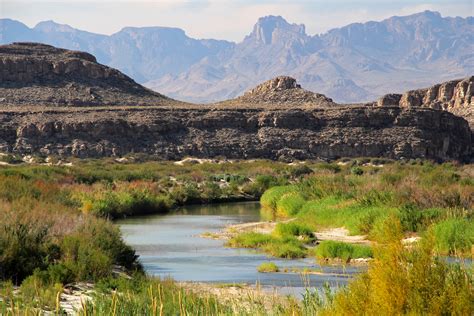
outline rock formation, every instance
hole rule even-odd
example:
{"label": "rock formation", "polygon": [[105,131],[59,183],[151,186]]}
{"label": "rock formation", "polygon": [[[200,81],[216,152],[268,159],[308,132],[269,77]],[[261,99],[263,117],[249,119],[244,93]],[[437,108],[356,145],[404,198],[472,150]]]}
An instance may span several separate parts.
{"label": "rock formation", "polygon": [[328,109],[288,109],[282,110],[230,109],[139,108],[135,109],[89,109],[12,112],[6,111],[0,112],[0,151],[17,153],[22,155],[33,154],[86,157],[120,156],[132,153],[146,153],[158,159],[180,159],[186,156],[201,157],[222,157],[238,159],[261,158],[289,160],[302,159],[333,159],[341,157],[384,157],[397,159],[406,158],[426,158],[438,160],[466,160],[471,158],[471,132],[466,121],[448,112],[429,109],[404,109],[397,107],[380,107],[374,108],[362,106]]}
{"label": "rock formation", "polygon": [[474,127],[474,76],[466,78],[450,81],[435,85],[429,88],[414,90],[409,91],[403,94],[388,94],[379,99],[377,103],[378,106],[399,106],[404,108],[425,107],[441,110],[445,110],[465,118],[473,129]]}
{"label": "rock formation", "polygon": [[[246,92],[241,96],[231,101],[235,103],[269,105],[273,107],[292,106],[296,105],[307,107],[322,107],[335,105],[335,103],[329,98],[321,94],[315,93],[301,88],[294,78],[287,76],[280,76],[273,79],[269,80]],[[229,101],[224,101],[223,104],[227,103]]]}
{"label": "rock formation", "polygon": [[[356,106],[339,105],[322,95],[304,90],[291,77],[278,77],[262,84],[237,99],[211,105],[196,105],[179,103],[142,87],[118,71],[96,63],[94,57],[85,53],[64,50],[45,45],[27,43],[0,46],[0,101],[0,151],[25,155],[31,154],[88,157],[120,156],[132,153],[144,153],[159,159],[180,159],[186,156],[208,157],[280,159],[284,160],[353,157],[421,158],[468,161],[472,159],[472,135],[467,121],[446,111],[422,107],[420,102],[412,101],[417,106],[403,106],[401,101],[421,98],[415,92],[413,98],[392,95],[380,101],[381,107],[360,105]],[[465,107],[465,101],[456,101],[471,95],[470,82],[438,86],[436,97],[424,91],[423,100],[447,100],[451,107]],[[124,105],[160,105],[145,107]]]}
{"label": "rock formation", "polygon": [[118,70],[97,63],[96,58],[88,53],[59,49],[48,45],[33,43],[15,43],[13,44],[0,46],[0,105],[10,105],[47,106],[51,105],[70,106],[117,105],[155,105],[173,103],[174,101],[158,93],[152,91],[138,84]]}

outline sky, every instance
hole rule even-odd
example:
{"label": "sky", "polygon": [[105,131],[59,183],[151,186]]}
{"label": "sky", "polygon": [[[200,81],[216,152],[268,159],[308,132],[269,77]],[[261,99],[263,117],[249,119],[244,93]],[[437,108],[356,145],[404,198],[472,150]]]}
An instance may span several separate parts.
{"label": "sky", "polygon": [[270,15],[281,15],[290,23],[305,24],[307,33],[311,35],[322,33],[332,28],[343,26],[355,22],[363,22],[371,20],[380,20],[395,15],[407,15],[426,10],[438,11],[444,16],[474,16],[474,0],[434,0],[430,1],[414,0],[332,0],[328,1],[312,0],[279,0],[275,1],[261,0],[145,0],[64,0],[60,1],[30,0],[0,0],[0,18],[9,18],[21,21],[31,28],[40,21],[51,20],[63,24],[67,24],[75,28],[101,34],[112,34],[127,26],[159,26],[178,27],[184,29],[187,35],[196,38],[208,38],[223,39],[239,42],[249,33],[259,17]]}

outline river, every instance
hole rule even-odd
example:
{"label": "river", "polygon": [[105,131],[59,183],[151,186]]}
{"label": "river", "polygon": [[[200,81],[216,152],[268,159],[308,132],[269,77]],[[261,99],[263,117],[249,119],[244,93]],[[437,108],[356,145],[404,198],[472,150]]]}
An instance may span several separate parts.
{"label": "river", "polygon": [[[361,267],[347,266],[319,266],[313,258],[299,259],[275,259],[248,249],[234,249],[224,247],[224,241],[198,237],[204,232],[217,232],[227,225],[260,221],[259,203],[252,202],[209,205],[200,205],[188,206],[168,214],[128,218],[117,221],[123,233],[125,241],[135,249],[140,256],[140,260],[148,274],[163,277],[171,277],[178,281],[185,281],[246,284],[253,285],[258,283],[265,289],[275,289],[283,294],[291,294],[299,297],[306,287],[322,287],[326,282],[332,287],[344,285],[356,273],[360,271]],[[294,268],[301,269],[307,268],[320,270],[323,274],[302,275],[298,273],[258,273],[257,268],[261,263],[268,261],[274,262],[281,270]]]}

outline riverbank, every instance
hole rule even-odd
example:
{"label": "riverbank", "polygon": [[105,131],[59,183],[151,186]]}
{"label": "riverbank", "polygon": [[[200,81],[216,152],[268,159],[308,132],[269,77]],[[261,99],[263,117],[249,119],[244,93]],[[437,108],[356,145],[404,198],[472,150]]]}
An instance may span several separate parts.
{"label": "riverbank", "polygon": [[[1,298],[0,311],[4,314],[14,306],[20,311],[40,309],[52,311],[56,308],[57,296],[68,283],[93,282],[101,291],[86,308],[108,314],[116,302],[126,310],[135,306],[131,314],[149,313],[160,310],[159,295],[150,296],[150,286],[154,294],[166,291],[168,300],[163,307],[166,313],[183,313],[183,305],[187,313],[234,314],[233,307],[216,299],[183,292],[172,282],[156,280],[142,276],[149,266],[144,254],[139,260],[136,247],[132,248],[123,239],[123,235],[109,219],[127,216],[130,220],[139,219],[133,215],[165,213],[176,206],[202,202],[222,201],[243,193],[255,197],[262,195],[263,216],[286,221],[259,228],[262,232],[242,232],[228,239],[237,247],[260,248],[274,257],[289,258],[312,256],[324,259],[353,258],[364,246],[365,238],[373,243],[373,260],[368,266],[368,271],[349,284],[348,292],[336,294],[335,305],[322,308],[343,311],[345,307],[358,305],[343,293],[353,293],[383,310],[390,297],[381,298],[380,285],[393,287],[402,293],[398,302],[420,297],[431,305],[426,307],[415,305],[391,306],[396,310],[420,310],[428,314],[437,301],[445,302],[437,309],[467,311],[471,300],[469,287],[472,277],[468,269],[459,264],[446,264],[438,256],[468,256],[472,248],[472,217],[474,189],[472,165],[435,164],[425,161],[377,163],[361,159],[331,163],[311,162],[295,165],[265,161],[213,163],[209,162],[175,164],[171,162],[120,162],[112,160],[67,161],[73,165],[49,166],[30,164],[0,166],[0,224],[4,229],[0,229]],[[350,233],[342,237],[367,236],[349,247],[341,241],[320,240],[317,247],[318,233],[340,237],[347,234],[326,230],[343,227]],[[114,265],[122,265],[128,273],[138,275],[131,280],[112,277]],[[204,259],[211,258],[204,253],[193,253],[198,238],[194,238],[182,252]],[[224,271],[228,265],[213,264],[209,275],[233,275]],[[404,237],[421,237],[408,248],[400,242]],[[296,314],[303,314],[308,310],[304,299],[294,310]],[[278,261],[257,253],[251,253],[262,261]],[[384,274],[400,277],[400,283],[384,279]],[[170,257],[169,265],[177,265],[186,261]],[[222,241],[214,240],[221,251],[241,251],[222,248]],[[180,296],[189,298],[189,306],[178,300]],[[188,234],[195,236],[209,230],[204,229]],[[229,259],[242,270],[242,262]],[[287,258],[276,264],[284,269]],[[363,293],[357,292],[357,287],[370,289]],[[250,268],[256,275],[257,263]],[[315,283],[314,287],[321,288],[323,283]],[[263,221],[259,217],[251,222]],[[451,293],[449,299],[443,293]],[[170,241],[166,234],[163,240]],[[13,292],[14,285],[20,286]]]}

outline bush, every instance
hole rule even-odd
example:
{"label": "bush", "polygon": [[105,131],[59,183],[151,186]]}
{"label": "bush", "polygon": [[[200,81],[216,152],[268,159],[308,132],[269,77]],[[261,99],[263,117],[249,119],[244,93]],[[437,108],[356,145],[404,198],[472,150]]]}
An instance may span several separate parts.
{"label": "bush", "polygon": [[451,264],[432,255],[433,251],[433,241],[428,237],[410,248],[405,248],[399,239],[403,236],[399,221],[391,216],[384,224],[385,237],[379,241],[374,251],[374,260],[369,266],[368,271],[357,276],[344,290],[337,292],[334,298],[334,303],[327,307],[322,315],[469,315],[473,313],[474,292],[472,291],[473,277],[468,268],[464,268],[458,264]]}
{"label": "bush", "polygon": [[244,248],[257,248],[262,246],[272,241],[272,237],[269,235],[259,233],[251,232],[243,233],[236,236],[232,238],[228,241],[226,245],[230,247],[235,247],[235,248],[239,247]]}
{"label": "bush", "polygon": [[372,189],[368,191],[364,194],[358,197],[357,200],[361,205],[366,206],[370,206],[383,205],[387,204],[392,201],[393,197],[392,193],[391,192]]}
{"label": "bush", "polygon": [[164,212],[168,211],[172,207],[172,202],[167,196],[158,195],[146,190],[132,189],[129,191],[124,190],[120,191],[115,191],[107,190],[104,192],[98,192],[95,194],[86,194],[81,197],[82,206],[82,210],[87,213],[90,212],[97,216],[103,217],[116,218],[132,215],[139,215]]}
{"label": "bush", "polygon": [[369,246],[353,244],[349,244],[349,243],[327,240],[321,242],[315,249],[314,254],[317,258],[322,259],[332,259],[337,258],[347,262],[352,259],[361,258],[370,258],[374,256],[371,249]]}
{"label": "bush", "polygon": [[57,312],[61,310],[58,297],[63,292],[63,288],[61,283],[51,283],[49,279],[43,275],[37,270],[35,273],[24,280],[21,285],[20,290],[20,294],[23,300],[29,304],[35,307],[40,307],[44,309],[53,310]]}
{"label": "bush", "polygon": [[423,216],[422,211],[412,204],[402,206],[399,210],[398,215],[401,224],[404,231],[416,232],[422,226],[423,220]]}
{"label": "bush", "polygon": [[264,245],[262,248],[265,252],[275,257],[282,258],[290,259],[295,258],[302,258],[306,256],[307,251],[305,247],[303,246],[302,242],[293,237],[286,237],[281,239],[274,239],[270,242]]}
{"label": "bush", "polygon": [[357,166],[351,168],[351,173],[355,175],[359,175],[359,176],[364,174],[364,172],[362,168]]}
{"label": "bush", "polygon": [[276,237],[270,235],[252,232],[239,234],[231,239],[225,244],[230,247],[240,248],[258,248],[275,257],[284,258],[301,258],[306,256],[306,249],[301,241],[292,236]]}
{"label": "bush", "polygon": [[458,219],[449,219],[435,224],[431,229],[434,235],[436,250],[443,254],[450,255],[457,255],[470,254],[472,248],[474,243],[474,221],[467,219]]}
{"label": "bush", "polygon": [[309,227],[305,225],[294,222],[291,222],[287,223],[278,223],[275,228],[274,233],[276,236],[283,237],[292,237],[290,236],[297,237],[303,237],[307,240],[311,240],[314,239],[314,235],[313,230]]}
{"label": "bush", "polygon": [[276,214],[283,217],[288,217],[296,215],[300,211],[302,207],[306,202],[304,198],[300,193],[296,192],[289,192],[284,194],[277,200],[276,205]]}
{"label": "bush", "polygon": [[175,187],[169,192],[170,201],[169,205],[171,205],[173,201],[180,205],[195,203],[201,201],[201,194],[197,185],[193,183],[188,182],[183,185]]}
{"label": "bush", "polygon": [[277,186],[268,190],[261,196],[260,201],[262,207],[269,209],[273,211],[276,211],[277,205],[277,203],[284,194],[292,192],[296,192],[296,190],[297,190],[295,186]]}
{"label": "bush", "polygon": [[222,192],[218,184],[217,184],[213,182],[207,182],[203,184],[202,199],[207,202],[211,202],[216,201],[221,197]]}
{"label": "bush", "polygon": [[46,268],[50,260],[54,260],[55,256],[50,251],[51,242],[48,234],[49,230],[49,225],[45,223],[40,224],[31,219],[20,216],[11,215],[10,222],[4,221],[0,227],[0,278],[13,280],[19,284],[23,279],[32,274],[35,269],[42,269]]}
{"label": "bush", "polygon": [[253,183],[248,183],[242,190],[247,193],[256,196],[260,196],[267,190],[272,187],[285,185],[288,183],[287,179],[281,177],[279,178],[269,175],[257,175]]}
{"label": "bush", "polygon": [[303,176],[309,174],[313,173],[313,170],[305,164],[301,164],[303,165],[298,165],[290,169],[290,175],[295,178]]}
{"label": "bush", "polygon": [[265,262],[260,265],[259,266],[257,269],[258,272],[263,273],[279,272],[279,268],[278,267],[275,263],[271,262]]}
{"label": "bush", "polygon": [[316,168],[323,170],[328,170],[334,173],[338,173],[341,171],[341,167],[338,164],[334,163],[322,163],[315,166],[318,167]]}

